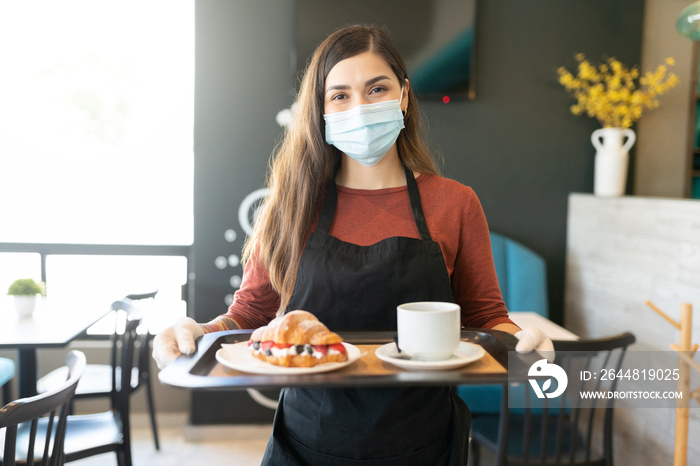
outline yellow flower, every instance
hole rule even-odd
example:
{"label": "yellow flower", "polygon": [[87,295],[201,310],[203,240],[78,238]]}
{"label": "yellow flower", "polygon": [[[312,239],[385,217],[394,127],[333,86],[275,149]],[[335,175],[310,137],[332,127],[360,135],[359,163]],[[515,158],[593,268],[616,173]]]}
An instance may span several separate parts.
{"label": "yellow flower", "polygon": [[672,57],[668,58],[652,72],[647,72],[641,75],[636,67],[628,68],[615,58],[609,58],[602,64],[594,66],[586,60],[585,55],[579,53],[574,56],[578,64],[577,75],[572,74],[564,67],[557,68],[558,81],[577,102],[569,108],[573,115],[585,115],[597,119],[603,127],[630,127],[641,118],[643,110],[657,108],[659,104],[658,96],[662,95],[679,84],[679,78],[673,73],[668,73],[668,66],[672,66],[676,63]]}

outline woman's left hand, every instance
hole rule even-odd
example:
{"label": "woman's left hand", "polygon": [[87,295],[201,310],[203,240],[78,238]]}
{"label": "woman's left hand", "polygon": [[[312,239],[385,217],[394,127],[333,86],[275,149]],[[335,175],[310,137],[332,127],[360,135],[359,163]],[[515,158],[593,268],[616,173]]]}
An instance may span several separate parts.
{"label": "woman's left hand", "polygon": [[516,345],[515,350],[520,353],[527,353],[532,351],[536,351],[544,357],[550,362],[554,362],[554,348],[552,340],[543,333],[539,328],[533,327],[527,327],[514,334],[519,340]]}

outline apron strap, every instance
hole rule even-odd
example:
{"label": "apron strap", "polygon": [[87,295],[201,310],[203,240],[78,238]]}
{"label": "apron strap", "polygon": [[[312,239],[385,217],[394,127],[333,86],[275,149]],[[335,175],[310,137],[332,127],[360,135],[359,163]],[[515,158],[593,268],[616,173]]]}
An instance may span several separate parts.
{"label": "apron strap", "polygon": [[[422,240],[432,241],[424,215],[416,180],[411,170],[404,165],[408,194],[415,222]],[[328,186],[327,195],[323,204],[317,226],[316,232],[327,235],[334,217],[337,204],[337,187],[334,179],[331,179]]]}
{"label": "apron strap", "polygon": [[405,172],[409,197],[415,221],[420,235],[423,240],[432,241],[427,225],[423,211],[420,196],[415,178],[412,171],[408,167],[404,165]]}
{"label": "apron strap", "polygon": [[337,202],[337,187],[334,179],[332,178],[328,184],[327,194],[321,211],[316,230],[318,233],[327,234],[329,230],[335,213]]}

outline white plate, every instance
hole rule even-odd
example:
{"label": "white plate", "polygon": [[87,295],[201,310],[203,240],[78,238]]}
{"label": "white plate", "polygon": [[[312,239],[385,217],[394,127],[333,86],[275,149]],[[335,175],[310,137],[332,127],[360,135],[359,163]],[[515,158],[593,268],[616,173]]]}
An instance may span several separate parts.
{"label": "white plate", "polygon": [[435,361],[427,361],[408,359],[399,356],[395,343],[388,343],[376,349],[375,354],[381,360],[404,369],[411,370],[447,370],[460,367],[480,359],[484,356],[485,351],[481,346],[471,343],[462,341],[455,352],[450,359]]}
{"label": "white plate", "polygon": [[216,359],[223,365],[232,369],[249,373],[260,374],[285,375],[292,375],[309,374],[327,372],[336,370],[346,366],[352,363],[361,356],[360,350],[355,346],[347,343],[343,343],[348,353],[348,360],[343,362],[334,362],[326,363],[310,367],[289,367],[277,366],[267,362],[258,359],[253,356],[247,341],[233,344],[222,344],[222,348],[216,352]]}

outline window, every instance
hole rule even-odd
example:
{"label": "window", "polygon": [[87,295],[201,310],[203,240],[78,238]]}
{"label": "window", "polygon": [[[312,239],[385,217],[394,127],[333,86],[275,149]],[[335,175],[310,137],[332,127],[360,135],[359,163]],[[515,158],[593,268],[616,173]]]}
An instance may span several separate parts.
{"label": "window", "polygon": [[194,9],[194,0],[30,0],[0,3],[0,239],[0,279],[3,283],[26,276],[46,279],[47,295],[60,297],[91,294],[95,301],[108,305],[127,294],[158,289],[158,307],[168,311],[169,317],[185,314],[185,304],[181,299],[181,287],[187,280],[187,252],[193,240]]}
{"label": "window", "polygon": [[[71,298],[79,297],[83,300],[107,307],[114,301],[130,294],[158,291],[155,301],[138,302],[138,307],[148,306],[149,324],[152,332],[156,332],[168,325],[177,317],[185,315],[185,303],[181,300],[182,286],[187,282],[187,261],[185,257],[171,256],[144,256],[122,255],[118,256],[100,255],[70,255],[54,254],[47,257],[46,271],[47,277],[47,295],[62,301],[70,302]],[[100,326],[93,328],[93,332],[108,331],[110,325],[108,320]]]}
{"label": "window", "polygon": [[[0,242],[191,245],[193,236],[193,164],[194,0],[33,0],[0,3],[0,157]],[[126,223],[139,225],[131,229]]]}

